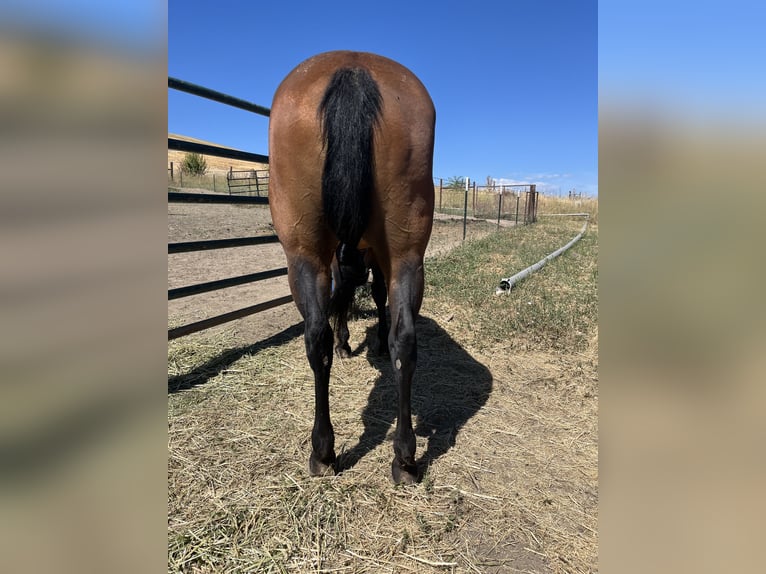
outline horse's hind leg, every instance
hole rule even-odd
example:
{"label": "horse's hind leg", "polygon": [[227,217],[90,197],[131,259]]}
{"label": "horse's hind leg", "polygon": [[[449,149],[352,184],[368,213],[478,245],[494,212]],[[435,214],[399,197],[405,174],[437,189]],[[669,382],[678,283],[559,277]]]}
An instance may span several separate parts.
{"label": "horse's hind leg", "polygon": [[336,355],[341,358],[347,358],[351,356],[351,349],[349,343],[350,334],[348,327],[348,310],[353,294],[353,290],[350,295],[345,288],[344,281],[337,258],[334,258],[332,265],[332,274],[334,283],[333,294],[331,300],[331,315],[333,315],[334,324],[335,350]]}
{"label": "horse's hind leg", "polygon": [[341,243],[336,251],[336,257],[333,262],[333,276],[335,283],[330,305],[330,314],[333,320],[333,326],[335,333],[335,353],[342,358],[347,358],[351,356],[351,349],[349,343],[348,315],[354,298],[356,288],[367,283],[367,268],[361,253],[356,249]]}
{"label": "horse's hind leg", "polygon": [[392,365],[399,391],[398,415],[394,441],[394,458],[392,464],[392,475],[395,483],[412,484],[418,480],[418,472],[414,457],[416,445],[411,418],[411,387],[417,359],[417,346],[415,328],[415,320],[422,302],[424,278],[422,260],[418,262],[405,262],[400,265],[391,282],[392,288],[390,295],[391,325],[388,339]]}
{"label": "horse's hind leg", "polygon": [[387,295],[387,289],[384,276],[379,266],[376,263],[371,266],[372,269],[373,279],[371,290],[373,299],[376,305],[378,317],[378,354],[383,355],[388,354],[388,328],[385,310]]}
{"label": "horse's hind leg", "polygon": [[293,296],[305,322],[305,331],[304,335],[307,358],[314,374],[315,392],[315,417],[311,436],[312,450],[309,461],[309,472],[314,476],[325,474],[329,470],[334,470],[336,459],[334,448],[334,433],[330,418],[329,397],[329,380],[333,357],[333,334],[329,323],[327,311],[327,302],[329,298],[329,270],[320,268],[308,260],[296,260],[289,261],[289,279]]}

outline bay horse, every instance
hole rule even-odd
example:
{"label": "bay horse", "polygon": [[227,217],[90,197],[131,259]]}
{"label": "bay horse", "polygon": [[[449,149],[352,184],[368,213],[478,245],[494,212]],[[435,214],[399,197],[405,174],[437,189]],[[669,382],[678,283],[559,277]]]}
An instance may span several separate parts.
{"label": "bay horse", "polygon": [[[373,296],[378,307],[380,344],[389,353],[399,393],[392,476],[395,483],[412,483],[418,481],[411,413],[411,386],[417,358],[415,323],[422,303],[424,287],[424,253],[431,234],[434,206],[434,189],[432,177],[435,111],[431,98],[420,80],[404,66],[376,54],[347,51],[321,53],[299,64],[279,85],[272,102],[269,126],[270,181],[269,200],[273,224],[287,258],[289,286],[297,307],[304,319],[306,355],[315,379],[315,411],[308,471],[315,476],[338,471],[328,395],[334,340],[330,319],[336,318],[335,352],[344,357],[350,353],[345,314],[365,263],[373,268]],[[331,290],[333,258],[338,269],[335,288]],[[389,299],[390,327],[385,322],[386,295]]]}

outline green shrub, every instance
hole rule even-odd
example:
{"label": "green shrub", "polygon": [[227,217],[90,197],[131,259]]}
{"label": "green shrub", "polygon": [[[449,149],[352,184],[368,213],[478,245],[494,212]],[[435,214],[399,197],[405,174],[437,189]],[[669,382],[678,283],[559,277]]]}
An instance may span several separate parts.
{"label": "green shrub", "polygon": [[445,187],[448,188],[458,190],[465,190],[465,178],[461,176],[453,176],[448,179]]}
{"label": "green shrub", "polygon": [[182,163],[182,170],[187,174],[200,176],[205,174],[207,171],[207,162],[202,154],[191,152],[190,153],[186,153]]}

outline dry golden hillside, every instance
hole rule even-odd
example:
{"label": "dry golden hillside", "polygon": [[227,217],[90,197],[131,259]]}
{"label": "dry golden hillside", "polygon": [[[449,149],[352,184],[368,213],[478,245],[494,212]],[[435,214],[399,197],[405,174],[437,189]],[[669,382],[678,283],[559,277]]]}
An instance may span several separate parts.
{"label": "dry golden hillside", "polygon": [[[230,167],[236,170],[248,170],[252,169],[259,170],[264,170],[268,169],[268,164],[237,160],[204,155],[207,162],[209,173],[223,173],[229,171]],[[174,168],[180,166],[186,152],[172,150],[168,150],[168,166],[170,166],[170,162],[174,162]],[[219,144],[182,135],[169,133],[167,137],[220,147],[227,147]]]}

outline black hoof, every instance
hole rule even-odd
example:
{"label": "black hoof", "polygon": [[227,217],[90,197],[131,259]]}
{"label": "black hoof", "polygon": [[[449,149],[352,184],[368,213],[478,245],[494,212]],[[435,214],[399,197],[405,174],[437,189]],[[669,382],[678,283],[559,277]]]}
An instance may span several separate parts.
{"label": "black hoof", "polygon": [[343,359],[350,358],[352,354],[350,346],[346,343],[347,344],[340,345],[335,348],[335,352],[338,357]]}
{"label": "black hoof", "polygon": [[309,461],[309,472],[311,476],[330,476],[335,474],[335,470],[336,462],[334,454],[332,458],[329,462],[323,462],[312,452]]}
{"label": "black hoof", "polygon": [[392,464],[392,477],[395,484],[413,485],[418,482],[418,470],[416,465],[412,464],[400,464],[395,458]]}

